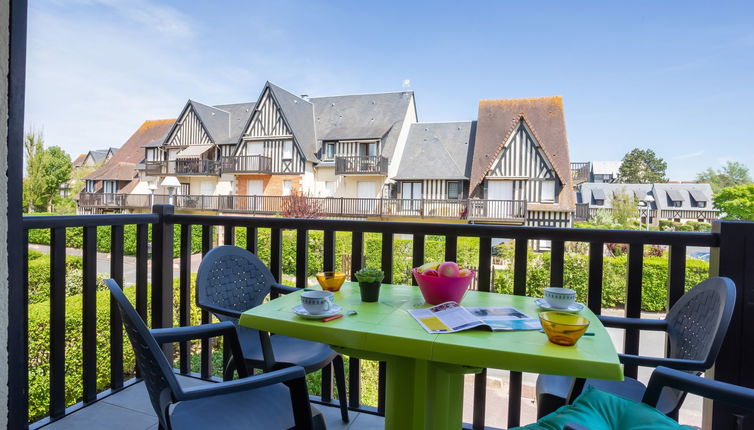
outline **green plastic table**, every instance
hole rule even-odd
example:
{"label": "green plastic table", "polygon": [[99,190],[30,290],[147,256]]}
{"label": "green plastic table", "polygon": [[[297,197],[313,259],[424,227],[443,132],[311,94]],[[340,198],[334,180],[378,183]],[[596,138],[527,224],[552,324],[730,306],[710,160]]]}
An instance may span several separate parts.
{"label": "green plastic table", "polygon": [[[346,310],[357,310],[357,314],[324,323],[316,320],[305,320],[295,315],[290,308],[300,303],[300,291],[279,297],[244,313],[239,322],[243,326],[328,344],[338,351],[358,358],[387,362],[385,427],[390,429],[401,428],[424,429],[458,429],[462,427],[463,375],[478,372],[483,368],[494,368],[515,371],[563,375],[574,377],[623,380],[623,372],[610,337],[595,315],[587,309],[580,313],[591,321],[590,330],[596,335],[582,338],[574,347],[564,347],[550,343],[545,334],[538,331],[492,332],[478,329],[455,333],[429,334],[404,310],[426,306],[418,287],[383,284],[378,303],[361,303],[358,283],[347,282],[335,296],[335,302]],[[465,306],[512,306],[535,317],[539,311],[532,298],[528,297],[469,291],[461,302]]]}

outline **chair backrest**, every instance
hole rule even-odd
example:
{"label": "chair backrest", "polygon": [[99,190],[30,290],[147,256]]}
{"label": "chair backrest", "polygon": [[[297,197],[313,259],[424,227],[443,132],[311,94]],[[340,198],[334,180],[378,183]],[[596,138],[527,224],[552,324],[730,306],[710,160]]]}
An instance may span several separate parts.
{"label": "chair backrest", "polygon": [[[242,312],[260,305],[268,294],[275,281],[270,271],[258,257],[247,250],[232,245],[224,245],[212,249],[204,256],[198,270],[196,285],[196,300],[199,307],[207,305],[219,308]],[[215,314],[221,321],[230,321],[237,322],[236,318]]]}
{"label": "chair backrest", "polygon": [[683,295],[671,309],[666,317],[670,349],[668,357],[703,361],[708,369],[715,361],[728,328],[732,315],[736,298],[735,284],[729,278],[719,277],[714,277],[705,280]]}
{"label": "chair backrest", "polygon": [[118,284],[112,279],[107,279],[105,282],[120,311],[127,334],[134,350],[137,363],[143,377],[153,407],[160,421],[161,428],[169,429],[169,405],[183,394],[170,365],[159,346],[142,319],[131,304]]}

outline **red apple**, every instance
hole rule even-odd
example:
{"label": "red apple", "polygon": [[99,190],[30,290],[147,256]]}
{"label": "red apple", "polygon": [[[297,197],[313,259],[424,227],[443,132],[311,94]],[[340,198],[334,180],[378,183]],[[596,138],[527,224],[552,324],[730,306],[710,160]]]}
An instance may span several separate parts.
{"label": "red apple", "polygon": [[449,277],[459,277],[459,269],[458,265],[454,262],[445,262],[439,265],[437,270],[440,276]]}
{"label": "red apple", "polygon": [[437,270],[433,269],[425,269],[422,273],[423,275],[428,276],[432,276],[436,277],[440,275],[439,274]]}

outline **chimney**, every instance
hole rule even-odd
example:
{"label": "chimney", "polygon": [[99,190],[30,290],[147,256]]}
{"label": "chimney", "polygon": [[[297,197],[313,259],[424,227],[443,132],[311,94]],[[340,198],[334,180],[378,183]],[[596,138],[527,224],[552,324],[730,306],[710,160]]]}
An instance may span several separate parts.
{"label": "chimney", "polygon": [[299,97],[301,98],[308,101],[309,97],[309,95],[307,94],[303,94]]}

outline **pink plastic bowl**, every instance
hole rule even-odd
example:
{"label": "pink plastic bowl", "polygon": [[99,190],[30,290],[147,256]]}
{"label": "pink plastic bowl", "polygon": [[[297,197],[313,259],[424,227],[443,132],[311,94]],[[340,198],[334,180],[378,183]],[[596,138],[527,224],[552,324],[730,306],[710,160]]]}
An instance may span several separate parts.
{"label": "pink plastic bowl", "polygon": [[415,267],[412,272],[418,284],[424,298],[427,303],[434,305],[450,301],[460,302],[468,288],[474,276],[474,270],[469,276],[455,278],[439,276],[427,276],[419,273]]}

